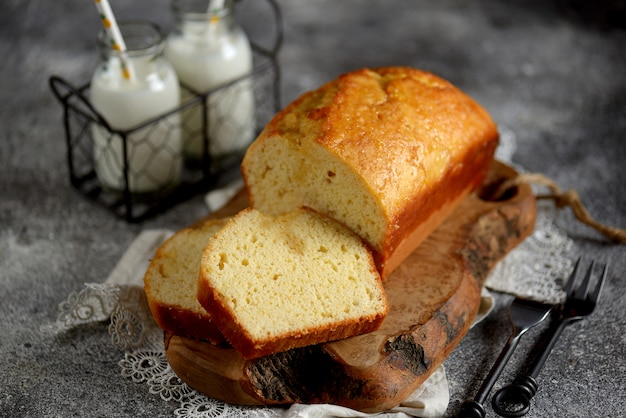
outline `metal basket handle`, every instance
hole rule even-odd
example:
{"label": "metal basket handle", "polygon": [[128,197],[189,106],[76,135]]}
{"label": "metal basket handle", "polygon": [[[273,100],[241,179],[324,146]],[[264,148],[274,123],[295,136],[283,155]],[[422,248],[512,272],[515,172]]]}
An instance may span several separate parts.
{"label": "metal basket handle", "polygon": [[[282,15],[280,7],[275,0],[265,0],[270,6],[274,15],[276,33],[276,37],[273,45],[269,48],[262,47],[251,39],[250,41],[254,48],[259,51],[267,55],[275,57],[282,45],[283,39],[283,32],[284,32]],[[239,0],[239,2],[243,2],[243,0]]]}
{"label": "metal basket handle", "polygon": [[[67,111],[69,105],[79,113],[86,117],[96,121],[110,131],[111,131],[111,127],[104,117],[95,109],[88,98],[83,92],[87,89],[88,85],[77,88],[69,82],[58,76],[51,76],[49,80],[49,84],[52,91],[56,97],[61,103],[65,111]],[[78,106],[69,102],[74,98],[83,106]]]}

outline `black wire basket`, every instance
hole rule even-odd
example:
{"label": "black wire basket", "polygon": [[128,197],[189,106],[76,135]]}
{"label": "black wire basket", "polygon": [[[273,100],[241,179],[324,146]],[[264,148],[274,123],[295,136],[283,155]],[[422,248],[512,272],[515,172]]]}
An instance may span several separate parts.
{"label": "black wire basket", "polygon": [[[191,98],[183,102],[176,108],[129,130],[117,130],[112,128],[108,122],[92,105],[89,98],[90,83],[77,86],[58,76],[51,76],[49,82],[51,89],[63,107],[63,121],[67,151],[67,160],[71,185],[88,198],[102,205],[127,222],[140,222],[165,211],[199,193],[204,193],[222,185],[237,174],[245,149],[241,149],[225,159],[213,160],[209,151],[211,142],[209,125],[211,121],[209,104],[213,98],[240,89],[244,85],[252,90],[254,98],[254,131],[257,135],[280,108],[280,73],[278,54],[282,41],[282,23],[279,6],[272,0],[268,0],[274,14],[276,25],[275,41],[270,48],[264,48],[250,39],[253,55],[253,68],[250,74],[231,81],[207,92],[197,93],[181,83],[181,90],[186,90]],[[176,184],[161,187],[149,193],[133,193],[131,179],[151,174],[139,171],[131,172],[129,139],[132,135],[133,143],[148,139],[152,129],[170,123],[172,131],[183,127],[186,116],[194,113],[201,118],[203,128],[196,133],[202,142],[201,154],[195,159],[185,161],[180,179]],[[107,134],[109,146],[120,150],[118,164],[122,174],[121,187],[113,189],[103,185],[96,173],[94,127]],[[211,123],[232,123],[229,119]],[[160,153],[168,151],[161,148]]]}

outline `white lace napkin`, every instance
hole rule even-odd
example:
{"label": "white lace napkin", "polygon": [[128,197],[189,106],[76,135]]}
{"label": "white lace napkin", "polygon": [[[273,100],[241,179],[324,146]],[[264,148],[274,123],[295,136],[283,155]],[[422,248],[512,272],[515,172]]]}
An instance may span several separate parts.
{"label": "white lace napkin", "polygon": [[[143,276],[156,249],[173,232],[166,230],[146,230],[138,235],[103,284],[88,284],[81,291],[70,294],[67,300],[59,305],[60,312],[56,323],[44,329],[59,332],[91,322],[110,320],[109,331],[113,345],[124,351],[124,357],[120,362],[122,375],[138,383],[147,383],[151,393],[159,394],[163,400],[179,402],[181,407],[176,410],[176,416],[188,418],[233,416],[268,417],[297,417],[301,418],[336,417],[363,417],[372,415],[334,405],[294,405],[290,408],[255,408],[230,405],[201,395],[178,379],[167,363],[162,342],[162,332],[155,324],[148,309],[143,290]],[[379,416],[408,417],[438,417],[443,415],[449,402],[449,392],[444,367],[439,367],[420,388],[399,406]],[[479,320],[487,315],[493,306],[491,294],[484,292]],[[206,411],[213,411],[207,416]]]}
{"label": "white lace napkin", "polygon": [[[557,303],[563,300],[565,296],[562,287],[572,269],[572,261],[575,257],[568,255],[573,246],[573,241],[553,223],[559,212],[550,201],[537,201],[537,217],[534,230],[531,236],[524,241],[497,264],[487,280],[486,285],[489,289],[532,299],[548,303]],[[517,145],[515,133],[502,125],[499,129],[500,137],[500,142],[496,152],[496,159],[515,167],[520,173],[524,171],[523,167],[516,166],[512,161]],[[535,193],[540,194],[535,186]]]}
{"label": "white lace napkin", "polygon": [[[56,322],[41,328],[47,332],[61,332],[91,322],[110,321],[109,328],[112,344],[123,352],[123,358],[119,361],[122,376],[148,386],[149,392],[159,396],[162,401],[178,403],[175,416],[182,418],[219,417],[243,416],[248,417],[316,418],[329,417],[440,417],[445,413],[449,400],[448,384],[443,366],[436,370],[422,386],[397,407],[384,413],[367,414],[334,405],[294,405],[289,408],[249,407],[230,405],[207,397],[190,388],[175,375],[165,357],[161,330],[156,326],[149,311],[143,290],[143,276],[156,248],[173,233],[167,230],[146,230],[139,234],[104,283],[88,283],[82,290],[72,293],[59,306],[60,311]],[[540,206],[534,233],[497,265],[487,281],[487,287],[494,290],[551,301],[563,298],[560,285],[571,269],[571,262],[562,255],[572,248],[572,241],[554,226],[553,221],[556,213],[550,205]],[[211,210],[216,210],[228,201],[241,187],[241,180],[206,195],[205,200]],[[496,157],[507,163],[515,151],[515,135],[510,131],[501,128],[501,143]],[[486,289],[483,293],[480,312],[475,323],[483,319],[493,308],[493,298]]]}

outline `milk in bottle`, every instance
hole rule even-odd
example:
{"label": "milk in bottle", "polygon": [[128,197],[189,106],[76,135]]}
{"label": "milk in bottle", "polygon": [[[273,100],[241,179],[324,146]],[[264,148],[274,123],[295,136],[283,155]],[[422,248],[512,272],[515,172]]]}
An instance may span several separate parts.
{"label": "milk in bottle", "polygon": [[[172,0],[172,6],[176,27],[167,39],[166,56],[174,67],[181,83],[197,94],[204,94],[209,92],[206,116],[198,105],[183,112],[184,151],[188,159],[201,159],[204,151],[203,118],[206,117],[208,142],[208,151],[214,168],[224,165],[241,156],[253,139],[255,131],[255,106],[251,80],[248,76],[252,69],[252,52],[247,36],[235,21],[232,1],[221,1],[219,5],[207,0]],[[193,97],[183,91],[182,103]],[[232,82],[242,77],[245,79]]]}
{"label": "milk in bottle", "polygon": [[[179,184],[182,171],[182,142],[180,124],[180,114],[176,112],[160,118],[176,108],[180,102],[179,83],[175,72],[163,56],[164,39],[158,27],[150,22],[121,22],[119,26],[127,46],[124,58],[132,68],[133,77],[128,79],[123,76],[123,57],[119,51],[113,50],[104,30],[99,36],[99,47],[102,59],[92,78],[90,96],[92,105],[114,131],[129,132],[124,141],[122,135],[112,132],[100,124],[92,124],[94,166],[98,180],[105,189],[124,191],[127,180],[130,193],[141,194],[165,191]],[[154,121],[142,127],[147,121]]]}

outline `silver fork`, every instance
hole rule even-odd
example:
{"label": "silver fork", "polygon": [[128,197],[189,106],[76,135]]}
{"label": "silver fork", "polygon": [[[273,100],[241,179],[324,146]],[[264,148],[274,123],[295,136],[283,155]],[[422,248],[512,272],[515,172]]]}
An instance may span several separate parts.
{"label": "silver fork", "polygon": [[492,388],[515,349],[524,333],[544,320],[555,306],[552,305],[518,297],[514,299],[509,308],[509,317],[512,327],[512,332],[495,363],[492,367],[488,375],[476,394],[473,400],[469,400],[463,403],[459,416],[465,418],[483,418],[486,413],[483,404]]}
{"label": "silver fork", "polygon": [[595,265],[592,260],[582,283],[573,291],[574,283],[581,274],[580,268],[581,260],[579,258],[564,290],[567,295],[566,300],[559,310],[555,310],[556,318],[547,332],[547,340],[543,345],[543,350],[541,354],[535,361],[527,375],[517,379],[514,383],[499,390],[492,400],[492,405],[495,411],[501,416],[516,417],[525,415],[530,409],[530,401],[537,392],[538,386],[536,378],[565,327],[569,324],[586,316],[593,312],[598,301],[602,287],[608,271],[608,264],[601,267],[602,273],[591,293],[589,290]]}

